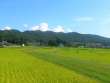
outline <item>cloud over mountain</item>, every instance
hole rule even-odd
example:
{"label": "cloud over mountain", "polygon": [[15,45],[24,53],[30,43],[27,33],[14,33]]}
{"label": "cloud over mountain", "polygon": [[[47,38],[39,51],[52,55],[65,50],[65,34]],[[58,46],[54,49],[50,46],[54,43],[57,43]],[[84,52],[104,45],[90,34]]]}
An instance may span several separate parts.
{"label": "cloud over mountain", "polygon": [[49,24],[44,22],[42,23],[41,23],[37,25],[30,28],[29,30],[35,31],[38,30],[43,31],[47,31],[60,32],[66,32],[66,31],[63,26],[59,25],[56,26],[52,28],[49,28],[52,26],[47,25]]}

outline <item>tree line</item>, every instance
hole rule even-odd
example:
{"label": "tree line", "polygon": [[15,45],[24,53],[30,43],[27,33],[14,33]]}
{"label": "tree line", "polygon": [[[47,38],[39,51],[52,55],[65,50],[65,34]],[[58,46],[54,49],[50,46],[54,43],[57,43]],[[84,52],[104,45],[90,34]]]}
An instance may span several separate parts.
{"label": "tree line", "polygon": [[19,45],[23,44],[27,45],[42,46],[62,46],[77,47],[110,47],[110,39],[108,38],[103,37],[96,35],[86,34],[82,34],[74,32],[68,33],[64,33],[60,32],[58,33],[50,31],[43,32],[41,31],[26,31],[22,32],[18,30],[0,30],[0,42],[1,46],[3,44],[12,45],[14,44]]}

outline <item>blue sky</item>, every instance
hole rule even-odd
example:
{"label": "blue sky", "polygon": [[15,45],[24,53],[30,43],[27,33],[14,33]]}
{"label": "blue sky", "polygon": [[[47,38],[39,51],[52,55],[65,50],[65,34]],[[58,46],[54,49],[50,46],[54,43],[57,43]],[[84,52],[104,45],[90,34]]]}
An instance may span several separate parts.
{"label": "blue sky", "polygon": [[10,28],[22,30],[40,30],[44,31],[49,30],[57,32],[72,32],[70,31],[83,33],[90,34],[96,34],[107,37],[110,37],[110,0],[0,0],[0,29],[10,29]]}

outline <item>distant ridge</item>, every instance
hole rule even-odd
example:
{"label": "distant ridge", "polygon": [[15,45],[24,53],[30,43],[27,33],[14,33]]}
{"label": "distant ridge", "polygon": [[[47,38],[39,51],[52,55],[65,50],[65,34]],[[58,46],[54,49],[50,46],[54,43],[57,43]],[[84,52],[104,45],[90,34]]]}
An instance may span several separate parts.
{"label": "distant ridge", "polygon": [[60,32],[55,32],[49,31],[43,32],[38,30],[36,31],[27,31],[21,32],[17,30],[1,30],[0,33],[0,39],[1,43],[3,41],[7,41],[8,43],[15,44],[21,44],[23,43],[27,45],[37,45],[52,46],[58,46],[62,44],[64,46],[69,46],[78,47],[82,46],[87,47],[109,47],[110,45],[110,38],[103,37],[98,35],[86,34],[82,34],[75,32],[66,33]]}

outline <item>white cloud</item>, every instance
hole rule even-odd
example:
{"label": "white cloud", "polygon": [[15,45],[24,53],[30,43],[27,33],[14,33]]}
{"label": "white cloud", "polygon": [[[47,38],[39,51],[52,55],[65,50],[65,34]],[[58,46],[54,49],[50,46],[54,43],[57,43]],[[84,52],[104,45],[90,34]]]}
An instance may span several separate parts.
{"label": "white cloud", "polygon": [[52,31],[57,32],[65,32],[65,31],[63,27],[63,26],[58,25],[57,27],[52,29]]}
{"label": "white cloud", "polygon": [[48,24],[46,23],[42,23],[39,25],[39,29],[42,31],[47,31],[48,29]]}
{"label": "white cloud", "polygon": [[28,26],[28,24],[23,24],[23,27],[27,28]]}
{"label": "white cloud", "polygon": [[88,21],[93,21],[95,19],[91,17],[78,17],[74,20],[79,22]]}
{"label": "white cloud", "polygon": [[33,26],[33,28],[32,26],[30,30],[34,31],[39,30],[39,26]]}
{"label": "white cloud", "polygon": [[[44,23],[41,23],[38,25],[32,27],[28,30],[34,31],[38,30],[43,31],[47,31],[60,32],[72,32],[72,29],[68,28],[66,29],[62,26],[61,25],[57,25],[56,27],[51,26],[49,27],[48,23],[42,22]],[[50,29],[50,27],[51,27],[51,28]],[[52,29],[52,27],[53,27],[53,28]]]}
{"label": "white cloud", "polygon": [[48,25],[47,23],[41,23],[41,24],[31,27],[30,31],[31,30],[34,31],[38,30],[43,31],[48,31],[49,30]]}
{"label": "white cloud", "polygon": [[69,32],[73,32],[73,30],[69,28],[66,29],[67,34]]}
{"label": "white cloud", "polygon": [[8,26],[7,26],[2,29],[0,30],[11,30],[12,28]]}

